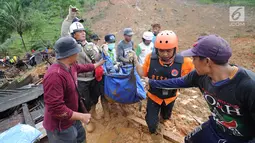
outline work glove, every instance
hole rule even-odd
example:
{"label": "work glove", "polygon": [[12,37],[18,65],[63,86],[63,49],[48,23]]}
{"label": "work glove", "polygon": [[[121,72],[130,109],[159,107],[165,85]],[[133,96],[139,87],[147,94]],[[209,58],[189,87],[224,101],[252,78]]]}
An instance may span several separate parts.
{"label": "work glove", "polygon": [[79,9],[71,5],[69,6],[69,10],[68,19],[71,20],[72,20],[77,16]]}
{"label": "work glove", "polygon": [[130,63],[134,63],[138,62],[138,60],[135,52],[134,51],[130,51],[128,54],[128,58]]}

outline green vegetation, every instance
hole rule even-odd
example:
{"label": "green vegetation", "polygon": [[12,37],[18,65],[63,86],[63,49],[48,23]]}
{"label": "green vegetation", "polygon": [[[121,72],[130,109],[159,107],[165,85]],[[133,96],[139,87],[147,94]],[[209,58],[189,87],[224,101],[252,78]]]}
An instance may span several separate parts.
{"label": "green vegetation", "polygon": [[240,5],[251,6],[255,6],[255,0],[198,0],[202,3],[208,4],[217,3],[223,3],[231,5]]}
{"label": "green vegetation", "polygon": [[[47,47],[53,47],[54,42],[60,37],[60,33],[62,22],[68,13],[69,4],[70,5],[76,6],[79,10],[80,15],[79,16],[81,19],[83,11],[92,9],[95,4],[97,0],[10,0],[8,1],[4,0],[0,0],[0,56],[3,56],[7,54],[11,55],[15,55],[22,56],[26,52],[32,49],[39,49]],[[88,32],[91,33],[90,29],[88,28]]]}

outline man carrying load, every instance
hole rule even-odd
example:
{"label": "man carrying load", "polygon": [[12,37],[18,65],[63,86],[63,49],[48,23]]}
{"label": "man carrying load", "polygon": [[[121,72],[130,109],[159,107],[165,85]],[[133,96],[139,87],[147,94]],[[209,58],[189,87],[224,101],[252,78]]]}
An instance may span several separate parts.
{"label": "man carrying load", "polygon": [[[172,31],[166,31],[163,31],[157,35],[155,43],[155,51],[148,55],[147,56],[143,65],[139,65],[139,64],[136,58],[135,62],[137,67],[137,70],[140,76],[148,77],[150,79],[159,80],[163,80],[175,78],[183,76],[187,74],[192,71],[194,67],[190,58],[185,58],[177,53],[178,47],[178,39],[176,34]],[[147,97],[148,95],[147,108],[146,121],[149,128],[150,133],[152,134],[152,138],[155,143],[162,142],[163,137],[157,134],[157,129],[159,122],[159,112],[162,119],[167,120],[171,118],[172,111],[175,101],[177,97],[177,90],[167,90],[152,88],[148,90]]]}

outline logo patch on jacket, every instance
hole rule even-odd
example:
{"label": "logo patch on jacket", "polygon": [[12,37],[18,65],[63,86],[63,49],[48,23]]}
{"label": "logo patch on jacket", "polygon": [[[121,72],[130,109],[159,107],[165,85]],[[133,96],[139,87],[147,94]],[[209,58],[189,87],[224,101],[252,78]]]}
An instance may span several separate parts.
{"label": "logo patch on jacket", "polygon": [[171,75],[174,76],[178,76],[179,73],[178,70],[174,69],[171,71]]}

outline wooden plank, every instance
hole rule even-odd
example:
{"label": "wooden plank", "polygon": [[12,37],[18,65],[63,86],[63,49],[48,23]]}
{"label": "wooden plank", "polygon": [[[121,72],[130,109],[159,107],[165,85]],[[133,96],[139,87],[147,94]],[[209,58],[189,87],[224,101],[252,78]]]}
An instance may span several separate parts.
{"label": "wooden plank", "polygon": [[35,127],[35,125],[31,115],[29,112],[29,111],[28,107],[26,103],[25,103],[23,104],[22,105],[23,113],[25,121],[25,123],[34,127]]}
{"label": "wooden plank", "polygon": [[39,84],[37,83],[39,83],[44,79],[41,78],[32,84],[37,85]]}
{"label": "wooden plank", "polygon": [[4,86],[5,87],[1,87],[1,89],[10,89],[10,90],[19,88],[28,84],[32,82],[33,78],[30,73],[29,75],[25,77],[22,81],[15,80],[10,83],[9,84]]}
{"label": "wooden plank", "polygon": [[8,87],[9,86],[9,82],[7,82],[3,83],[0,87],[0,89],[4,89]]}
{"label": "wooden plank", "polygon": [[142,119],[132,115],[127,117],[127,118],[131,120],[136,122],[137,123],[141,124],[143,127],[147,127],[147,125],[146,121]]}
{"label": "wooden plank", "polygon": [[40,122],[34,126],[36,126],[36,130],[37,128],[42,134],[39,138],[41,139],[47,136],[47,134],[45,128],[43,126],[43,122],[44,121]]}
{"label": "wooden plank", "polygon": [[[179,143],[183,142],[183,140],[179,135],[175,134],[170,131],[165,131],[162,133],[159,134],[163,134],[164,139],[165,139],[171,142],[175,143]],[[127,117],[128,119],[137,123],[143,126],[143,127],[147,127],[147,124],[145,120],[132,115]]]}
{"label": "wooden plank", "polygon": [[0,77],[0,82],[4,82],[13,81],[15,79],[13,78],[3,78],[1,79]]}
{"label": "wooden plank", "polygon": [[164,131],[163,135],[164,139],[165,139],[174,143],[182,143],[184,140],[184,138],[183,138],[178,135],[173,133],[174,132],[168,131]]}
{"label": "wooden plank", "polygon": [[17,80],[16,80],[12,82],[6,87],[4,88],[6,89],[16,89],[17,88],[17,84],[18,84]]}
{"label": "wooden plank", "polygon": [[42,80],[35,85],[38,85],[43,83],[43,80]]}
{"label": "wooden plank", "polygon": [[40,109],[35,111],[30,112],[33,120],[35,121],[36,120],[44,116],[44,109]]}
{"label": "wooden plank", "polygon": [[17,81],[16,88],[19,88],[23,86],[27,85],[32,82],[33,78],[30,73],[29,75],[25,77],[22,81],[18,82]]}

